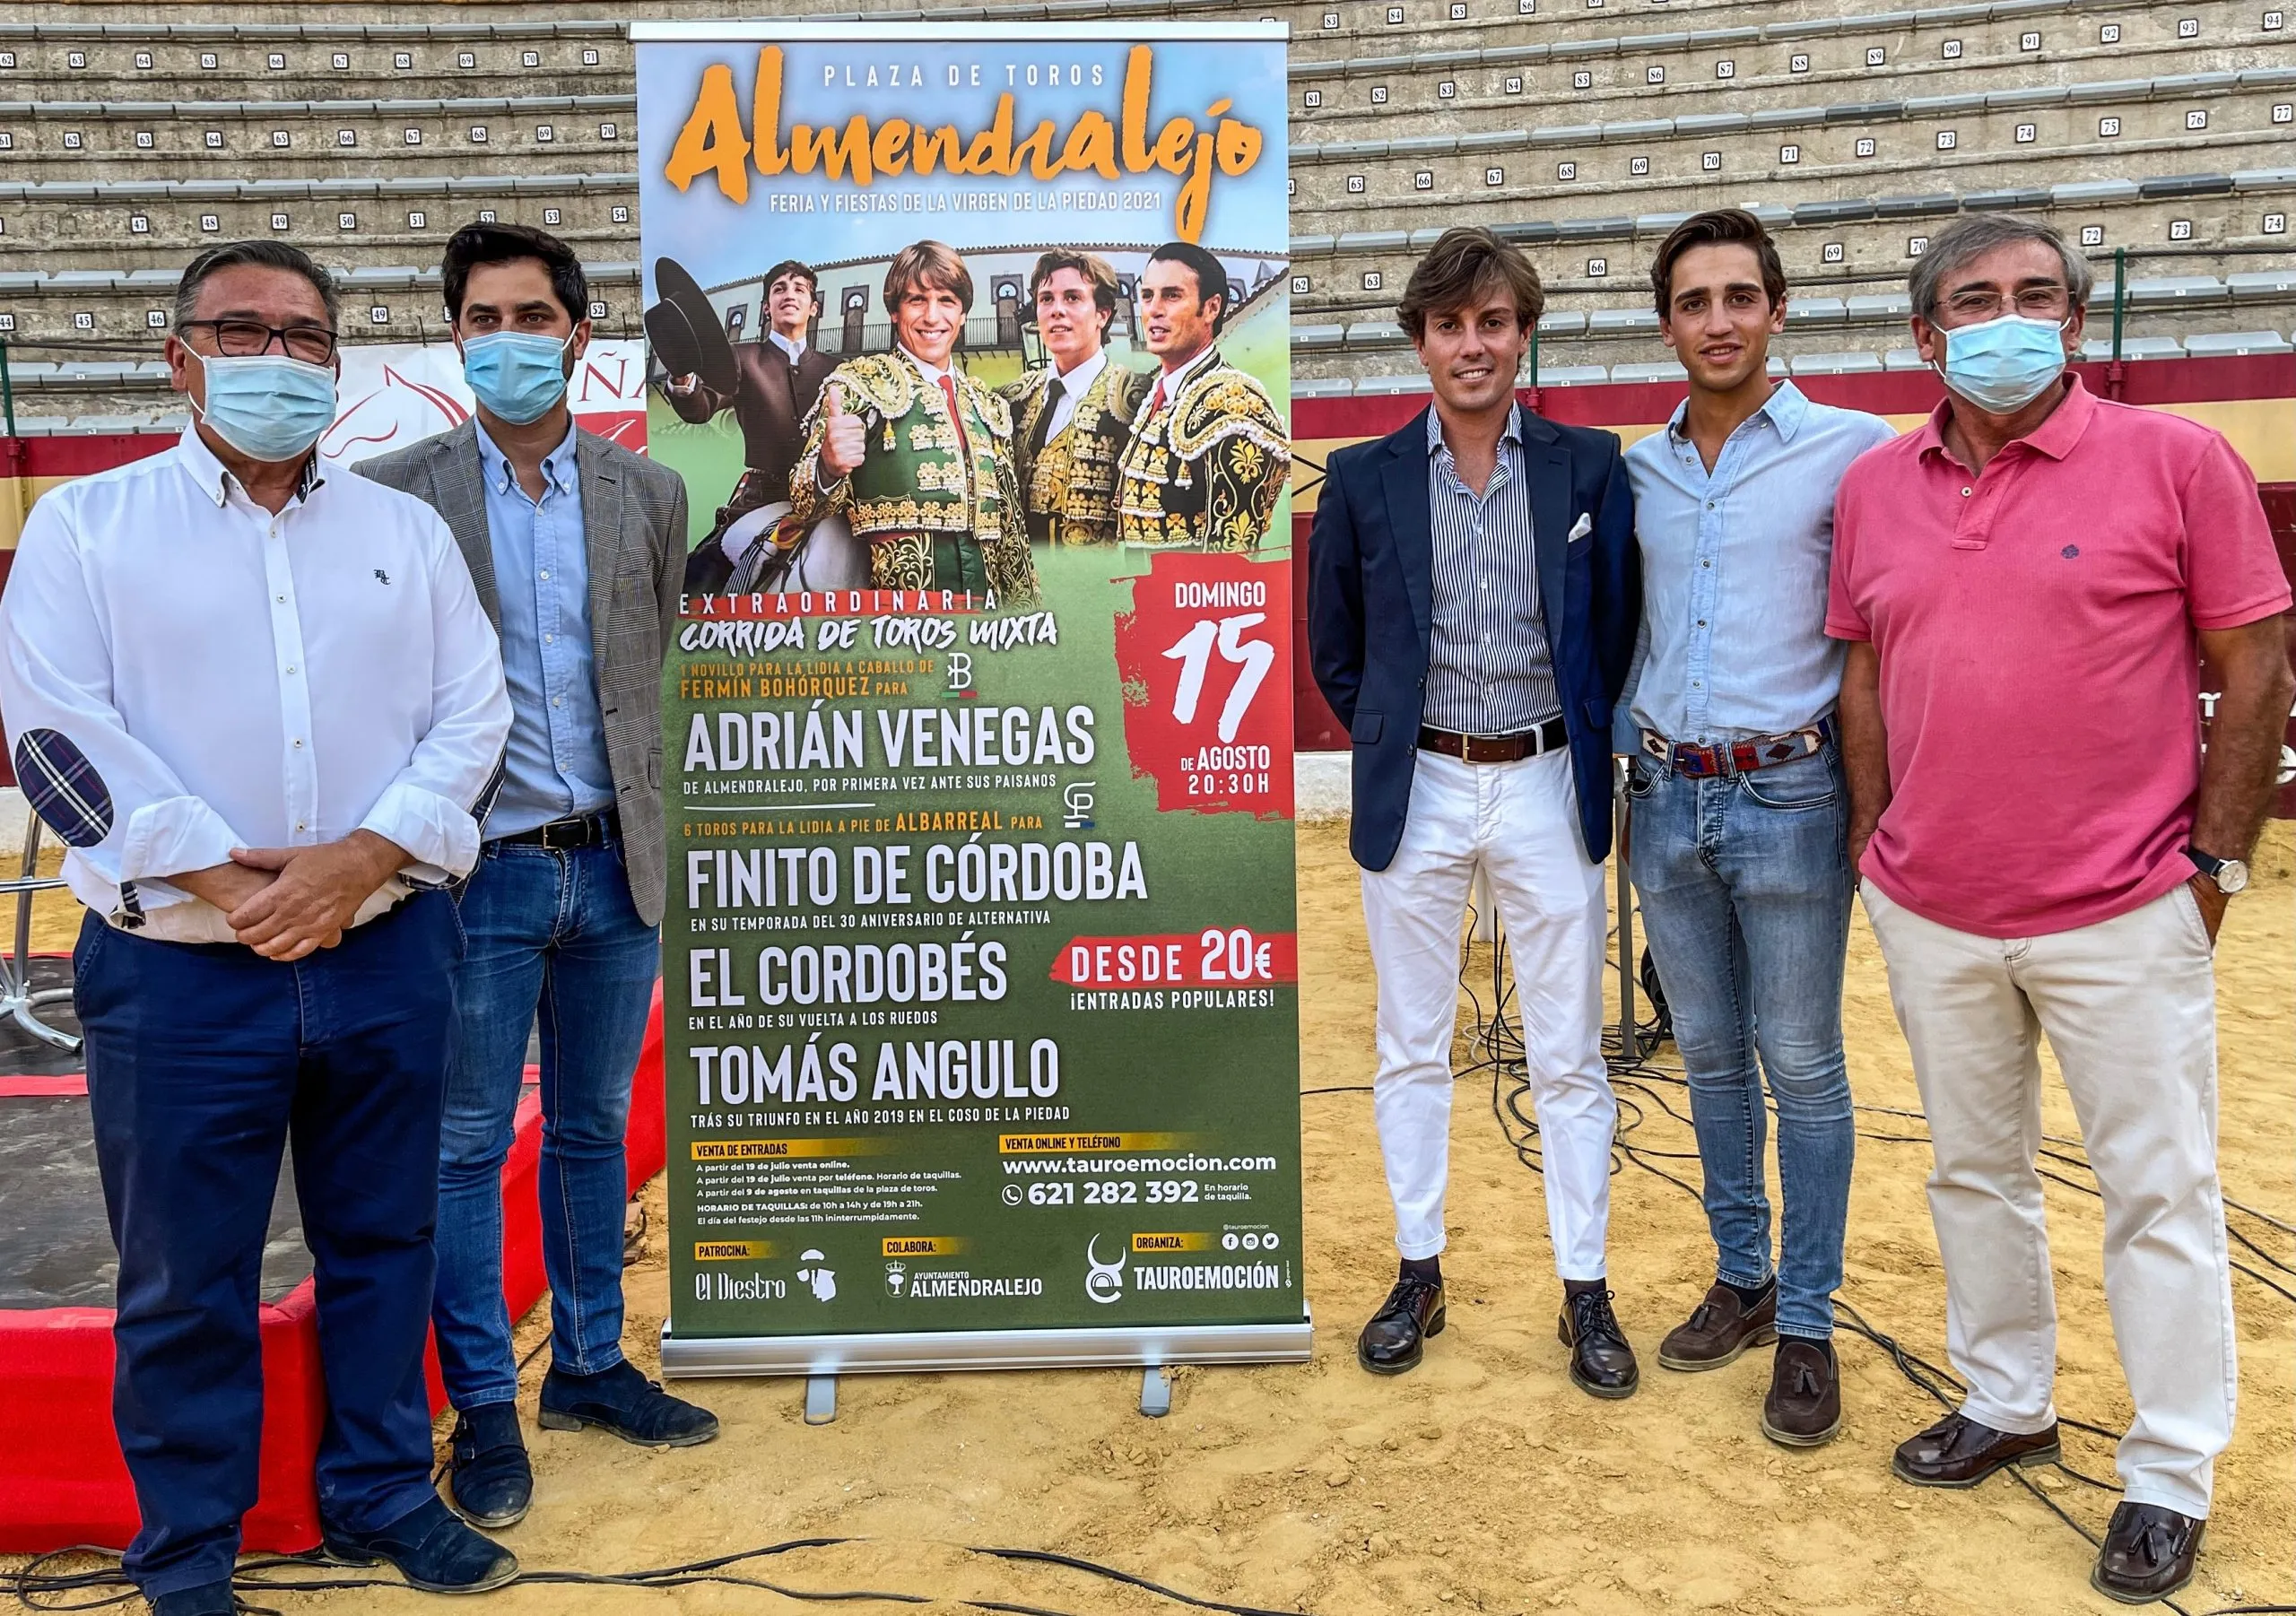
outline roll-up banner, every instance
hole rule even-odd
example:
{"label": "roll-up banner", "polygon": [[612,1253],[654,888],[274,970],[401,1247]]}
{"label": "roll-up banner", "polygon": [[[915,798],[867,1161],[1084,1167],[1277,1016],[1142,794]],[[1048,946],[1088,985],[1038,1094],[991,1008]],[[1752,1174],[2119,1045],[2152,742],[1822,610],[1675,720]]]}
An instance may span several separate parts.
{"label": "roll-up banner", "polygon": [[687,586],[663,691],[672,891],[664,938],[673,1274],[662,1363],[673,1376],[1304,1359],[1291,690],[1287,201],[1283,28],[1157,22],[1153,27],[636,22],[650,455],[686,478],[692,517]]}

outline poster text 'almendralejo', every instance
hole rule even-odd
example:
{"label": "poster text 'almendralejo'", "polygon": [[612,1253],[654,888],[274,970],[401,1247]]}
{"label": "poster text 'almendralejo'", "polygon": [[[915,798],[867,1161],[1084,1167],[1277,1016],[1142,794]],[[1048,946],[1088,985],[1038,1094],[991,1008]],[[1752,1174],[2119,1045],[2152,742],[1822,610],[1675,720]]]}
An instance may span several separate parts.
{"label": "poster text 'almendralejo'", "polygon": [[[1258,128],[1231,115],[1231,100],[1215,99],[1204,112],[1208,127],[1184,115],[1168,118],[1151,141],[1147,133],[1154,51],[1138,44],[1127,54],[1118,124],[1095,109],[1083,111],[1065,133],[1048,118],[1015,140],[1015,90],[1002,91],[988,126],[969,134],[952,124],[924,128],[897,116],[876,124],[857,112],[839,127],[795,124],[782,135],[783,49],[776,45],[760,48],[749,123],[745,127],[730,65],[720,63],[704,67],[695,97],[665,169],[665,178],[682,193],[704,174],[714,174],[720,191],[736,205],[747,203],[751,167],[762,177],[820,172],[865,189],[882,176],[948,174],[1053,179],[1065,173],[1092,172],[1111,182],[1159,170],[1184,178],[1175,202],[1174,230],[1182,240],[1198,242],[1208,211],[1213,169],[1234,178],[1252,169],[1265,143]],[[982,88],[980,67],[947,66],[951,89]],[[917,79],[880,87],[926,88],[925,68],[887,68],[898,82],[904,71]],[[1099,84],[1105,71],[1096,65],[1077,70]]]}

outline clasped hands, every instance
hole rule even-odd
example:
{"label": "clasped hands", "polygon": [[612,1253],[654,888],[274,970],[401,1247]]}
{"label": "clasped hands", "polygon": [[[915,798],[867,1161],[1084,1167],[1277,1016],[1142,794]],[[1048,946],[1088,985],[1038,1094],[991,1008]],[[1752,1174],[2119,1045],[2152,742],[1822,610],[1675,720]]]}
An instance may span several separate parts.
{"label": "clasped hands", "polygon": [[171,882],[223,911],[238,940],[265,958],[290,962],[338,944],[361,906],[408,860],[404,848],[375,833],[362,829],[338,841],[302,847],[231,849],[230,862],[170,877]]}

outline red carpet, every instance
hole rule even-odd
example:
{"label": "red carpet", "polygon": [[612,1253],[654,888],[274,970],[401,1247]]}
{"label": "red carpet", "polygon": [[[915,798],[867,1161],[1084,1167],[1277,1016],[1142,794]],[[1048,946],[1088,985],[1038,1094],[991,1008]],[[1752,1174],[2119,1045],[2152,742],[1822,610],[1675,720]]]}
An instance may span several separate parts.
{"label": "red carpet", "polygon": [[[0,1552],[41,1552],[79,1543],[124,1547],[139,1524],[135,1498],[110,1421],[113,1359],[110,1311],[98,1308],[0,1309]],[[317,1546],[319,1533],[311,1464],[325,1416],[311,1282],[307,1281],[278,1304],[261,1308],[265,1406],[259,1499],[244,1522],[246,1549],[292,1553]],[[537,1187],[541,1128],[538,1095],[529,1091],[519,1106],[515,1142],[503,1170],[506,1295],[513,1318],[523,1316],[544,1290]],[[665,1123],[661,1005],[658,986],[646,1041],[636,1070],[627,1144],[629,1183],[633,1192],[665,1165]],[[8,1076],[6,1093],[48,1095],[84,1092],[84,1079]],[[430,1376],[433,1410],[444,1406],[434,1359]]]}

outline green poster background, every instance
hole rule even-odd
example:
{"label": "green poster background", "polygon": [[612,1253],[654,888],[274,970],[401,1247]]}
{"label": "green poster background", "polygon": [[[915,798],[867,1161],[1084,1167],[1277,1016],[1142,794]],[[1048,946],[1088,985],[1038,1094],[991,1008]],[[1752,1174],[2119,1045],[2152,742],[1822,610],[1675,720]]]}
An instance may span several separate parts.
{"label": "green poster background", "polygon": [[[1002,616],[1031,624],[1013,645],[976,642],[990,615],[857,596],[841,604],[745,596],[746,621],[695,596],[663,685],[672,891],[663,937],[674,1334],[679,1341],[884,1333],[1298,1323],[1303,1320],[1293,835],[1287,495],[1264,548],[1247,558],[1162,552],[1158,577],[1139,550],[1036,548],[1041,600]],[[1248,734],[1273,756],[1217,754],[1198,782],[1264,792],[1241,810],[1205,811],[1176,802],[1172,755],[1135,759],[1129,740],[1152,705],[1168,720],[1179,663],[1164,655],[1189,627],[1233,618],[1273,658],[1249,701]],[[743,465],[731,419],[688,426],[651,396],[649,452],[687,477],[696,540]],[[1288,410],[1287,303],[1280,279],[1254,291],[1219,345]],[[963,720],[994,740],[995,763],[894,760],[886,743],[924,726],[936,742]],[[821,263],[861,255],[833,220],[808,221],[802,238],[761,222],[757,266],[790,253]],[[1260,609],[1182,611],[1170,568],[1256,579]],[[1238,665],[1208,653],[1202,710],[1166,735],[1211,744]],[[649,104],[641,41],[641,118],[649,163],[684,109]],[[659,228],[689,197],[656,186],[646,192],[648,263]],[[1019,355],[968,353],[966,367],[991,386],[1018,373]],[[1257,110],[1280,178],[1284,121],[1280,101]],[[1160,974],[1180,963],[1188,982],[1120,980],[1152,948]],[[1056,980],[1081,957],[1110,974],[1103,986]],[[1252,42],[1272,84],[1282,86],[1282,44]],[[900,864],[911,902],[884,901],[885,869]],[[970,251],[962,219],[921,227]],[[1065,953],[1077,938],[1118,940],[1098,956]],[[1032,889],[1074,877],[1086,884],[1073,899]],[[1129,620],[1136,638],[1121,666],[1119,634]],[[1112,343],[1118,363],[1154,364]]]}
{"label": "green poster background", "polygon": [[[975,703],[946,699],[949,656],[681,655],[665,691],[670,755],[680,762],[696,716],[714,731],[723,713],[828,711],[840,701],[700,699],[690,692],[726,670],[915,663],[904,697],[849,703],[866,717],[867,769],[766,775],[794,803],[872,803],[869,808],[719,807],[689,793],[741,777],[674,769],[673,895],[665,938],[674,1327],[680,1337],[1199,1322],[1285,1322],[1302,1318],[1296,984],[1252,986],[1248,1007],[1227,1004],[1236,990],[1124,989],[1141,1008],[1074,1009],[1078,991],[1051,978],[1057,953],[1075,937],[1184,934],[1189,965],[1200,963],[1205,930],[1265,938],[1295,930],[1292,821],[1238,813],[1159,812],[1156,781],[1132,774],[1113,632],[1134,586],[1109,577],[1114,552],[1068,551],[1037,557],[1060,643],[972,658]],[[1116,868],[1133,846],[1147,896],[1063,902],[929,902],[928,848],[962,847],[973,834],[840,830],[918,815],[985,815],[1002,824],[979,842],[1106,843]],[[1000,943],[1004,996],[974,1003],[767,1004],[756,968],[762,949]],[[1090,711],[1092,760],[1043,769],[883,769],[876,713],[979,705],[1027,709],[1057,713],[1066,746],[1074,708]],[[752,1072],[789,1055],[793,1092],[811,1044],[828,1085],[839,1043],[856,1050],[854,1099],[743,1103],[701,1103],[697,1050],[744,1046]],[[715,853],[795,848],[833,850],[839,901],[718,906]],[[1014,1072],[994,1099],[907,1097],[909,1045],[1011,1040]],[[895,909],[851,903],[855,850],[903,846],[921,924],[883,925]],[[1029,1051],[1042,1039],[1058,1045],[1057,1093],[1010,1099],[1004,1090],[1030,1087]],[[1115,1147],[1004,1151],[1013,1134],[1121,1136]],[[1213,1288],[1142,1290],[1144,1268],[1210,1271]],[[883,1047],[902,1060],[904,1099],[873,1099]],[[1090,829],[1064,827],[1077,786],[1091,792]],[[871,793],[839,782],[891,776],[916,787]],[[1276,679],[1262,693],[1289,720],[1289,693]],[[962,782],[1017,777],[1044,783],[965,787]],[[804,930],[750,930],[766,918],[802,923]],[[740,1006],[721,1001],[725,959]],[[1211,1003],[1181,1008],[1187,990]]]}

